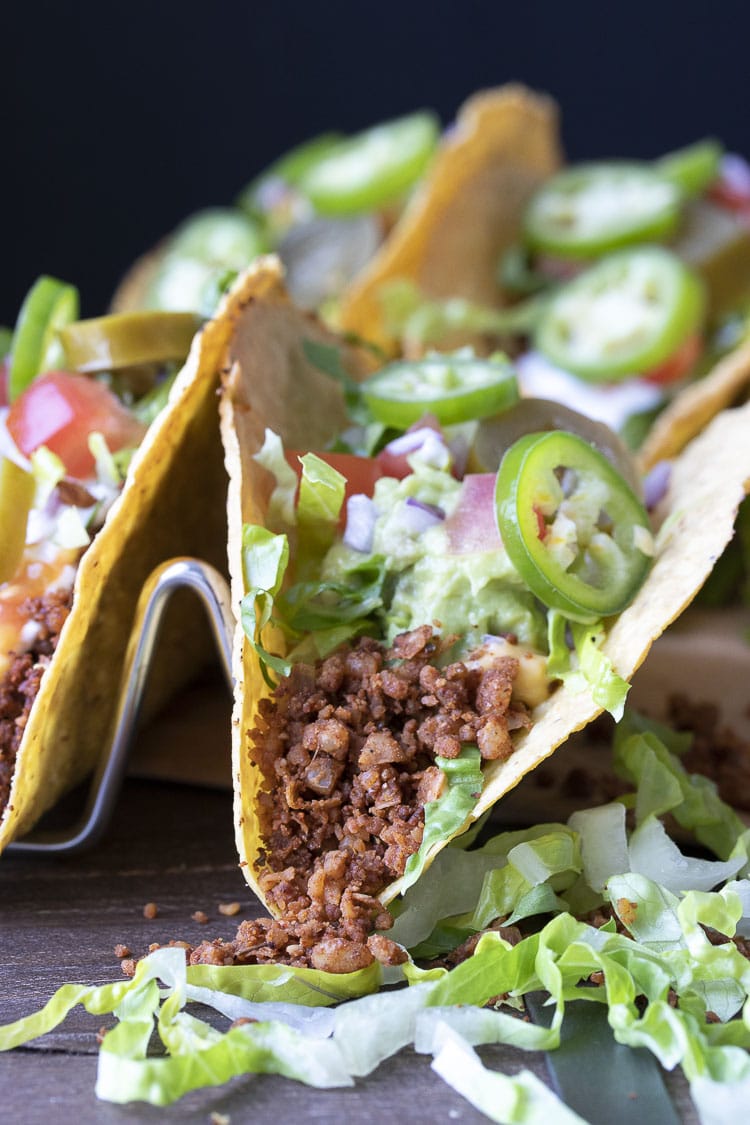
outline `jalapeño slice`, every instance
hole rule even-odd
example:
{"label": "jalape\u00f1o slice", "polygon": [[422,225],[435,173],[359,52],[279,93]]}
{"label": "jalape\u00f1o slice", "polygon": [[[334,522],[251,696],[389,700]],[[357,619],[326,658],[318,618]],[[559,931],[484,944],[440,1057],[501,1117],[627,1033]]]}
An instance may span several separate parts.
{"label": "jalape\u00f1o slice", "polygon": [[645,246],[612,254],[560,289],[545,305],[534,335],[535,346],[555,365],[590,381],[614,381],[652,370],[666,360],[700,327],[704,310],[704,293],[702,283],[676,256],[659,247]]}
{"label": "jalape\u00f1o slice", "polygon": [[320,214],[334,216],[378,209],[392,202],[414,185],[424,170],[434,151],[439,133],[439,125],[434,113],[418,112],[371,128],[337,144],[304,171],[297,180],[298,190],[307,197]]}
{"label": "jalape\u00f1o slice", "polygon": [[60,328],[77,317],[79,304],[78,293],[76,287],[49,276],[44,275],[38,278],[25,297],[16,323],[12,340],[8,382],[8,398],[12,403],[40,373],[58,366],[60,361],[60,355],[57,333]]}
{"label": "jalape\u00f1o slice", "polygon": [[656,162],[655,166],[659,172],[676,184],[686,197],[691,198],[702,194],[719,175],[723,151],[723,147],[717,140],[707,139],[666,155]]}
{"label": "jalape\u00f1o slice", "polygon": [[237,198],[236,203],[238,207],[253,217],[265,218],[268,212],[272,210],[281,189],[294,186],[310,167],[316,163],[344,140],[343,135],[335,132],[329,132],[315,136],[285,153],[246,186]]}
{"label": "jalape\u00f1o slice", "polygon": [[534,397],[522,397],[518,402],[500,414],[482,419],[476,427],[468,454],[468,471],[474,473],[487,473],[496,472],[506,451],[521,437],[533,432],[563,430],[581,437],[606,457],[637,495],[642,491],[641,481],[632,456],[620,436],[604,423],[577,411],[560,402]]}
{"label": "jalape\u00f1o slice", "polygon": [[192,313],[146,311],[111,315],[74,322],[59,332],[68,367],[83,373],[118,370],[124,368],[183,359],[188,354],[193,337],[201,324],[200,318]]}
{"label": "jalape\u00f1o slice", "polygon": [[667,239],[675,232],[679,223],[683,196],[681,189],[671,178],[648,164],[633,162],[603,162],[577,166],[554,175],[533,197],[524,217],[524,236],[528,245],[534,250],[561,257],[590,258],[636,242]]}
{"label": "jalape\u00f1o slice", "polygon": [[564,430],[525,435],[506,452],[496,477],[496,512],[499,531],[509,558],[534,595],[547,606],[585,624],[618,613],[630,603],[650,570],[653,545],[648,518],[642,504],[607,459],[585,440]]}
{"label": "jalape\u00f1o slice", "polygon": [[199,211],[184,221],[171,236],[150,285],[145,303],[151,308],[180,312],[194,311],[211,316],[219,296],[218,282],[225,273],[244,269],[266,249],[264,235],[258,222],[242,211],[216,207]]}
{"label": "jalape\u00f1o slice", "polygon": [[490,416],[503,410],[518,400],[519,394],[515,373],[505,356],[499,354],[488,359],[477,358],[472,354],[459,352],[452,355],[431,354],[419,361],[393,363],[370,377],[362,385],[362,395],[373,417],[381,423],[401,429],[406,429],[426,414],[433,414],[443,426]]}

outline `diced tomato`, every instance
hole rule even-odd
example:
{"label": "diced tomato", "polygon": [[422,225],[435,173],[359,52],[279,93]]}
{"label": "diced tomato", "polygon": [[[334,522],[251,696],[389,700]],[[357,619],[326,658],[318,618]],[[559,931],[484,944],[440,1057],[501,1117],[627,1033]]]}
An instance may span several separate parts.
{"label": "diced tomato", "polygon": [[[338,452],[321,452],[315,451],[317,456],[346,477],[345,502],[351,496],[357,494],[373,495],[376,481],[385,474],[383,468],[376,459]],[[300,453],[295,451],[286,451],[286,459],[301,479],[302,467],[299,460]]]}
{"label": "diced tomato", "polygon": [[395,478],[400,480],[411,474],[412,470],[407,459],[412,454],[396,454],[385,448],[377,454],[375,459],[381,470],[381,474],[386,476]]}
{"label": "diced tomato", "polygon": [[95,462],[88,448],[88,436],[101,431],[111,451],[138,444],[147,430],[102,383],[82,375],[52,372],[37,378],[12,404],[7,419],[7,428],[20,451],[27,456],[44,445],[61,458],[69,475],[83,479],[94,474]]}
{"label": "diced tomato", "polygon": [[661,385],[666,385],[680,380],[687,376],[695,365],[700,355],[703,344],[702,337],[698,332],[689,337],[671,356],[656,368],[642,376],[649,382]]}

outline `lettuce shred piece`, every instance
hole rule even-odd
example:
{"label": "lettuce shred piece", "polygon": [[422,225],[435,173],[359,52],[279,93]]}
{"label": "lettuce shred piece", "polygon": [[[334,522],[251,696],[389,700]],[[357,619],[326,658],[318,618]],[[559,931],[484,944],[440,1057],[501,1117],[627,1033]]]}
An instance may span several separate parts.
{"label": "lettuce shred piece", "polygon": [[[586,624],[570,621],[558,611],[550,610],[548,618],[548,643],[549,647],[548,676],[559,679],[572,691],[580,691],[587,687],[596,703],[611,714],[617,722],[622,719],[630,684],[615,671],[610,660],[602,651],[601,646],[606,636],[602,621]],[[574,662],[567,641],[568,629],[573,641]]]}
{"label": "lettuce shred piece", "polygon": [[277,535],[258,525],[244,525],[242,540],[242,553],[244,580],[246,592],[240,606],[240,618],[243,630],[259,658],[264,677],[270,686],[269,668],[281,676],[290,674],[291,666],[287,660],[266,650],[260,641],[263,628],[274,623],[273,614],[274,601],[283,581],[289,561],[289,543],[286,535]]}
{"label": "lettuce shred piece", "polygon": [[299,458],[302,469],[296,515],[298,528],[298,553],[297,570],[301,575],[307,572],[317,573],[323,558],[334,539],[344,499],[346,479],[343,475],[314,453],[307,453]]}
{"label": "lettuce shred piece", "polygon": [[34,505],[38,508],[43,508],[57,486],[66,474],[65,466],[59,456],[44,446],[40,446],[31,454],[30,461],[35,483],[35,492]]}
{"label": "lettuce shred piece", "polygon": [[293,659],[324,657],[341,644],[363,634],[376,635],[381,631],[377,616],[383,605],[383,589],[386,577],[386,563],[381,556],[365,556],[347,570],[346,582],[330,581],[311,581],[294,583],[277,598],[277,609],[284,628],[293,639],[298,639],[292,654]]}
{"label": "lettuce shred piece", "polygon": [[444,792],[438,799],[425,805],[423,838],[418,851],[408,858],[402,884],[404,892],[416,882],[424,870],[432,848],[436,845],[460,833],[467,821],[481,794],[484,781],[479,748],[472,744],[465,744],[458,758],[452,759],[436,757],[435,763],[445,775],[446,785]]}
{"label": "lettuce shred piece", "polygon": [[273,430],[266,427],[263,446],[254,456],[254,460],[269,472],[275,478],[275,484],[269,500],[266,522],[271,530],[288,531],[296,525],[295,502],[298,485],[298,478],[296,473],[286,460],[282,440]]}
{"label": "lettuce shred piece", "polygon": [[547,1125],[550,1121],[560,1125],[586,1125],[585,1120],[560,1101],[553,1091],[533,1073],[525,1069],[512,1076],[485,1067],[471,1045],[446,1024],[438,1024],[436,1049],[432,1064],[433,1070],[450,1086],[490,1119],[501,1124],[523,1122],[529,1125]]}

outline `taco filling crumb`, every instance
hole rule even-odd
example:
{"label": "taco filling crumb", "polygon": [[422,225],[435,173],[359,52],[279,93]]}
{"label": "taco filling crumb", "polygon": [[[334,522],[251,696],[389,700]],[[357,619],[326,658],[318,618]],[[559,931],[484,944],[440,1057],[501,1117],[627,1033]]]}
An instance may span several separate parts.
{"label": "taco filling crumb", "polygon": [[401,874],[423,840],[424,805],[439,798],[447,781],[435,758],[457,759],[465,743],[476,744],[483,760],[508,757],[512,750],[511,731],[531,725],[526,706],[511,695],[520,664],[513,656],[501,655],[491,662],[458,661],[440,666],[449,644],[426,625],[396,637],[391,648],[367,637],[314,665],[297,664],[261,708],[260,722],[249,735],[265,783],[257,807],[264,850],[260,887],[280,921],[262,919],[243,922],[233,943],[205,943],[192,952],[192,963],[283,961],[338,972],[361,968],[376,958],[387,963],[404,958],[401,949],[381,935],[367,936],[392,925],[392,917],[376,897]]}
{"label": "taco filling crumb", "polygon": [[11,656],[8,668],[0,681],[0,811],[5,808],[8,800],[17,752],[25,729],[28,716],[36,696],[43,673],[57,647],[60,632],[72,606],[72,589],[55,590],[41,597],[27,599],[19,609],[25,620],[24,630],[34,633],[28,650]]}

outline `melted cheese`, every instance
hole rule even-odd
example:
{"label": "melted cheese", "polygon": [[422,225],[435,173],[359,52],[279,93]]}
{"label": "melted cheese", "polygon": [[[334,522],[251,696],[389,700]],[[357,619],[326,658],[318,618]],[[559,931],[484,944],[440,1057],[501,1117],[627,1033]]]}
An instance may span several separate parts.
{"label": "melted cheese", "polygon": [[514,644],[502,637],[492,637],[486,639],[482,647],[472,652],[470,658],[465,661],[467,667],[480,668],[489,668],[502,657],[515,657],[519,664],[518,673],[513,683],[512,698],[514,702],[522,703],[532,709],[548,697],[550,689],[550,681],[547,674],[547,657],[524,646]]}

